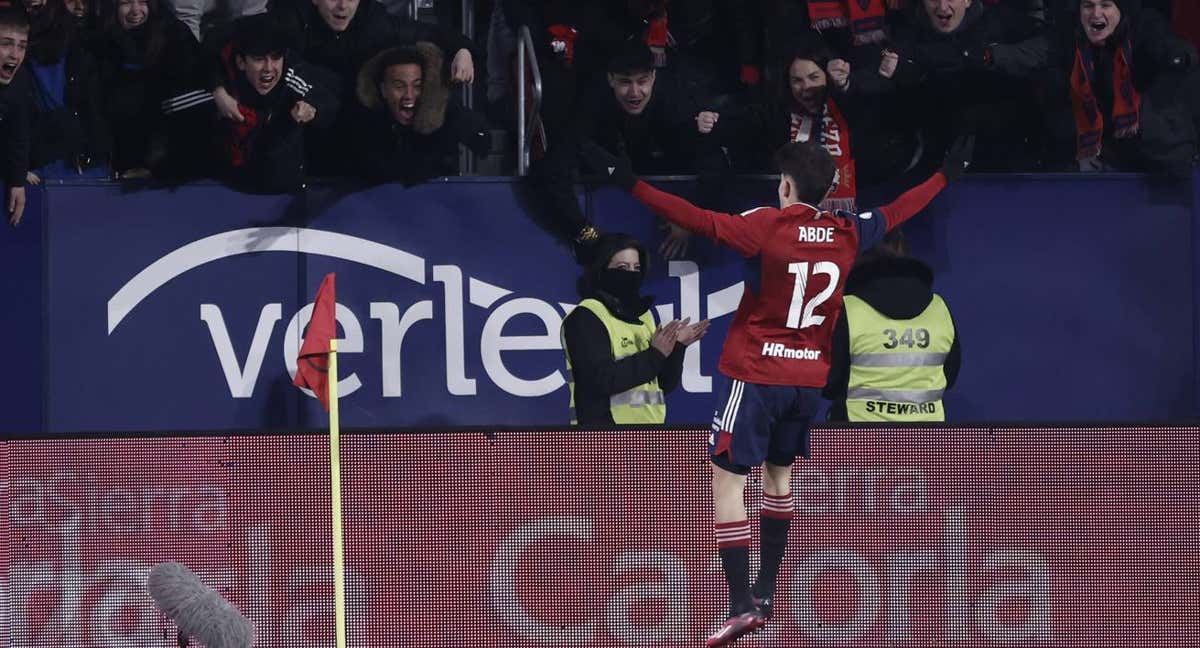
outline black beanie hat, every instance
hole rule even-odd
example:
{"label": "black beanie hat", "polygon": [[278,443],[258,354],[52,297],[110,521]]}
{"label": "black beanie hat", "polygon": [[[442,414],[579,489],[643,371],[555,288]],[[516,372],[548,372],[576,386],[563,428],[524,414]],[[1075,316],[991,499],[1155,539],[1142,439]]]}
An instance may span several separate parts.
{"label": "black beanie hat", "polygon": [[591,247],[587,259],[581,259],[584,266],[584,274],[579,278],[578,289],[581,295],[590,294],[596,285],[597,280],[607,267],[613,256],[622,250],[630,248],[637,250],[641,267],[642,276],[646,276],[649,261],[647,253],[643,245],[633,236],[623,233],[610,233],[601,235]]}

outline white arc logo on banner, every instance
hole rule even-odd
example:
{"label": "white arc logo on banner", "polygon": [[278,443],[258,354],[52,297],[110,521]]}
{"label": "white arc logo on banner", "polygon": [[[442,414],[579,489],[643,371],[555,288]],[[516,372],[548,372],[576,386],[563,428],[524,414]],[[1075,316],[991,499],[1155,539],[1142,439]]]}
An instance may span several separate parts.
{"label": "white arc logo on banner", "polygon": [[[183,244],[144,267],[111,296],[107,305],[107,328],[109,336],[144,301],[175,278],[215,261],[257,252],[284,252],[325,256],[363,264],[425,285],[430,281],[441,286],[436,291],[443,305],[435,308],[434,299],[423,298],[406,305],[390,301],[369,301],[369,317],[378,322],[378,353],[370,351],[380,362],[379,395],[387,399],[402,396],[402,347],[406,334],[420,321],[439,319],[444,342],[446,392],[456,397],[479,394],[475,376],[480,371],[468,365],[469,348],[477,346],[482,373],[505,394],[529,399],[547,395],[566,385],[558,366],[541,362],[535,378],[513,370],[504,358],[518,351],[561,351],[560,331],[563,319],[575,305],[514,294],[511,290],[465,275],[459,265],[432,265],[430,261],[399,248],[343,233],[292,227],[239,228]],[[200,320],[207,327],[231,398],[253,398],[277,324],[285,319],[282,300],[262,304],[243,358],[236,353],[226,318],[219,304],[200,302]],[[679,280],[680,303],[655,306],[660,321],[668,321],[678,316],[699,319],[703,308],[712,320],[734,312],[744,290],[741,282],[708,294],[701,293],[699,270],[694,262],[671,261],[666,274]],[[294,376],[300,335],[311,316],[312,304],[306,304],[286,321],[282,350],[286,374]],[[338,303],[336,318],[344,331],[339,350],[344,354],[367,353],[362,326],[352,308]],[[691,345],[685,354],[681,387],[688,392],[711,392],[711,378],[700,370],[700,345]],[[538,317],[539,332],[518,334],[505,330],[510,319]],[[468,303],[488,311],[479,331],[468,330],[465,309]],[[346,397],[364,385],[353,371],[338,383]],[[615,175],[616,166],[607,169]]]}
{"label": "white arc logo on banner", "polygon": [[269,251],[316,254],[352,261],[380,269],[421,284],[425,283],[425,259],[407,252],[363,238],[328,231],[288,227],[265,227],[240,229],[216,234],[185,245],[162,257],[141,271],[115,293],[108,303],[108,329],[109,335],[133,308],[160,287],[181,274],[209,262],[244,254]]}

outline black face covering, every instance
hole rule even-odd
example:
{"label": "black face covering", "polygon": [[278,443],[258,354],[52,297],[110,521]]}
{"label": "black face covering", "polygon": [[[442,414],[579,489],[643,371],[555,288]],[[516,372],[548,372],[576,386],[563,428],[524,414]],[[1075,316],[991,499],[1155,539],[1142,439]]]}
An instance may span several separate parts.
{"label": "black face covering", "polygon": [[823,111],[828,94],[828,86],[819,86],[821,87],[807,89],[802,92],[802,98],[804,102],[811,103],[811,106],[807,106],[799,100],[795,103],[803,110],[815,109],[817,115]]}
{"label": "black face covering", "polygon": [[641,272],[612,268],[607,268],[601,273],[599,284],[601,289],[615,297],[626,307],[635,306],[640,300],[640,290],[643,279]]}

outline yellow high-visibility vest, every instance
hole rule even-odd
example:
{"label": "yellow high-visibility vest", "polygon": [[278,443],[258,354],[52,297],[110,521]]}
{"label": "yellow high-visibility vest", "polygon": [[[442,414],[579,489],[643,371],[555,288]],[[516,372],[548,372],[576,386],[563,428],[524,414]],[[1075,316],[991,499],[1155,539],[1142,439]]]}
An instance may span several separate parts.
{"label": "yellow high-visibility vest", "polygon": [[954,342],[955,330],[949,310],[941,297],[935,294],[927,308],[913,319],[893,320],[880,313],[863,300],[854,296],[844,297],[844,308],[849,334],[850,369],[846,405],[848,420],[854,422],[917,422],[946,420],[942,400],[947,384],[943,367]]}
{"label": "yellow high-visibility vest", "polygon": [[[614,361],[649,349],[656,330],[655,322],[649,310],[640,317],[639,323],[635,324],[620,319],[611,314],[606,306],[598,300],[589,298],[582,301],[577,307],[585,308],[595,314],[606,327],[609,337]],[[666,416],[665,397],[656,377],[650,381],[610,397],[610,410],[615,424],[663,424]],[[570,356],[564,337],[563,346],[566,355],[572,426],[577,424],[575,405],[575,384]]]}

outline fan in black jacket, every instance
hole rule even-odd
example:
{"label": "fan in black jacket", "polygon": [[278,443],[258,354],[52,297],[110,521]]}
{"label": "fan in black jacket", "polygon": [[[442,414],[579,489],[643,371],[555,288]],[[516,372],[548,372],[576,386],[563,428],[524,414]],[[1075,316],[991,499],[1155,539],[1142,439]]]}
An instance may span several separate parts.
{"label": "fan in black jacket", "polygon": [[111,144],[104,108],[96,62],[83,41],[83,35],[63,4],[53,2],[40,6],[32,17],[31,42],[27,65],[33,84],[32,120],[31,181],[51,177],[68,177],[86,173],[100,178],[108,174],[107,165]]}
{"label": "fan in black jacket", "polygon": [[269,13],[241,18],[233,40],[222,52],[224,71],[223,85],[237,101],[240,120],[232,120],[217,114],[214,143],[217,147],[219,175],[235,187],[251,192],[274,193],[291,191],[301,187],[305,173],[303,153],[305,134],[310,126],[326,126],[336,118],[338,100],[330,74],[321,68],[308,64],[287,50],[287,37]]}
{"label": "fan in black jacket", "polygon": [[357,88],[358,103],[355,113],[347,116],[355,129],[353,152],[354,163],[363,177],[372,182],[399,182],[413,184],[458,172],[458,144],[464,144],[481,156],[490,148],[490,132],[482,115],[466,109],[453,99],[441,73],[442,54],[435,44],[422,42],[415,45],[386,50],[367,62],[359,74]]}
{"label": "fan in black jacket", "polygon": [[[589,141],[629,158],[636,174],[695,174],[700,176],[700,205],[711,207],[720,200],[727,163],[716,133],[701,133],[696,118],[708,100],[692,96],[667,69],[654,69],[650,48],[634,40],[610,61],[607,84],[594,87],[584,98],[572,118],[572,130],[554,141],[546,156],[531,166],[529,180],[540,214],[560,235],[586,246],[597,235],[579,208],[572,186],[579,167],[579,147]],[[686,231],[673,227],[659,250],[670,259],[686,253]]]}
{"label": "fan in black jacket", "polygon": [[113,168],[121,177],[144,177],[161,168],[168,159],[168,120],[164,111],[165,104],[183,90],[194,88],[197,82],[199,46],[191,31],[156,0],[129,0],[108,5],[95,41],[94,52],[100,69],[100,80],[106,100],[106,115],[113,137]]}
{"label": "fan in black jacket", "polygon": [[985,54],[989,44],[1020,42],[1036,34],[1038,23],[1001,5],[988,5],[978,0],[943,0],[914,3],[911,26],[899,26],[876,71],[860,66],[854,80],[867,92],[898,92],[894,106],[922,135],[926,163],[938,163],[948,146],[960,136],[974,133],[977,137],[972,171],[1012,171],[1036,169],[1046,141],[1032,83],[998,73],[989,67]]}
{"label": "fan in black jacket", "polygon": [[6,192],[5,208],[10,224],[17,225],[22,220],[25,204],[25,185],[28,168],[30,140],[29,106],[30,102],[30,84],[25,71],[21,69],[28,43],[29,23],[23,11],[18,8],[0,8],[0,159]]}
{"label": "fan in black jacket", "polygon": [[357,74],[366,60],[386,48],[423,41],[432,42],[445,52],[452,52],[451,81],[471,82],[474,77],[474,59],[471,42],[463,35],[433,24],[414,21],[407,17],[388,14],[385,7],[375,0],[295,0],[291,2],[281,2],[272,8],[295,41],[291,44],[311,62],[333,71],[346,87],[353,88]]}

